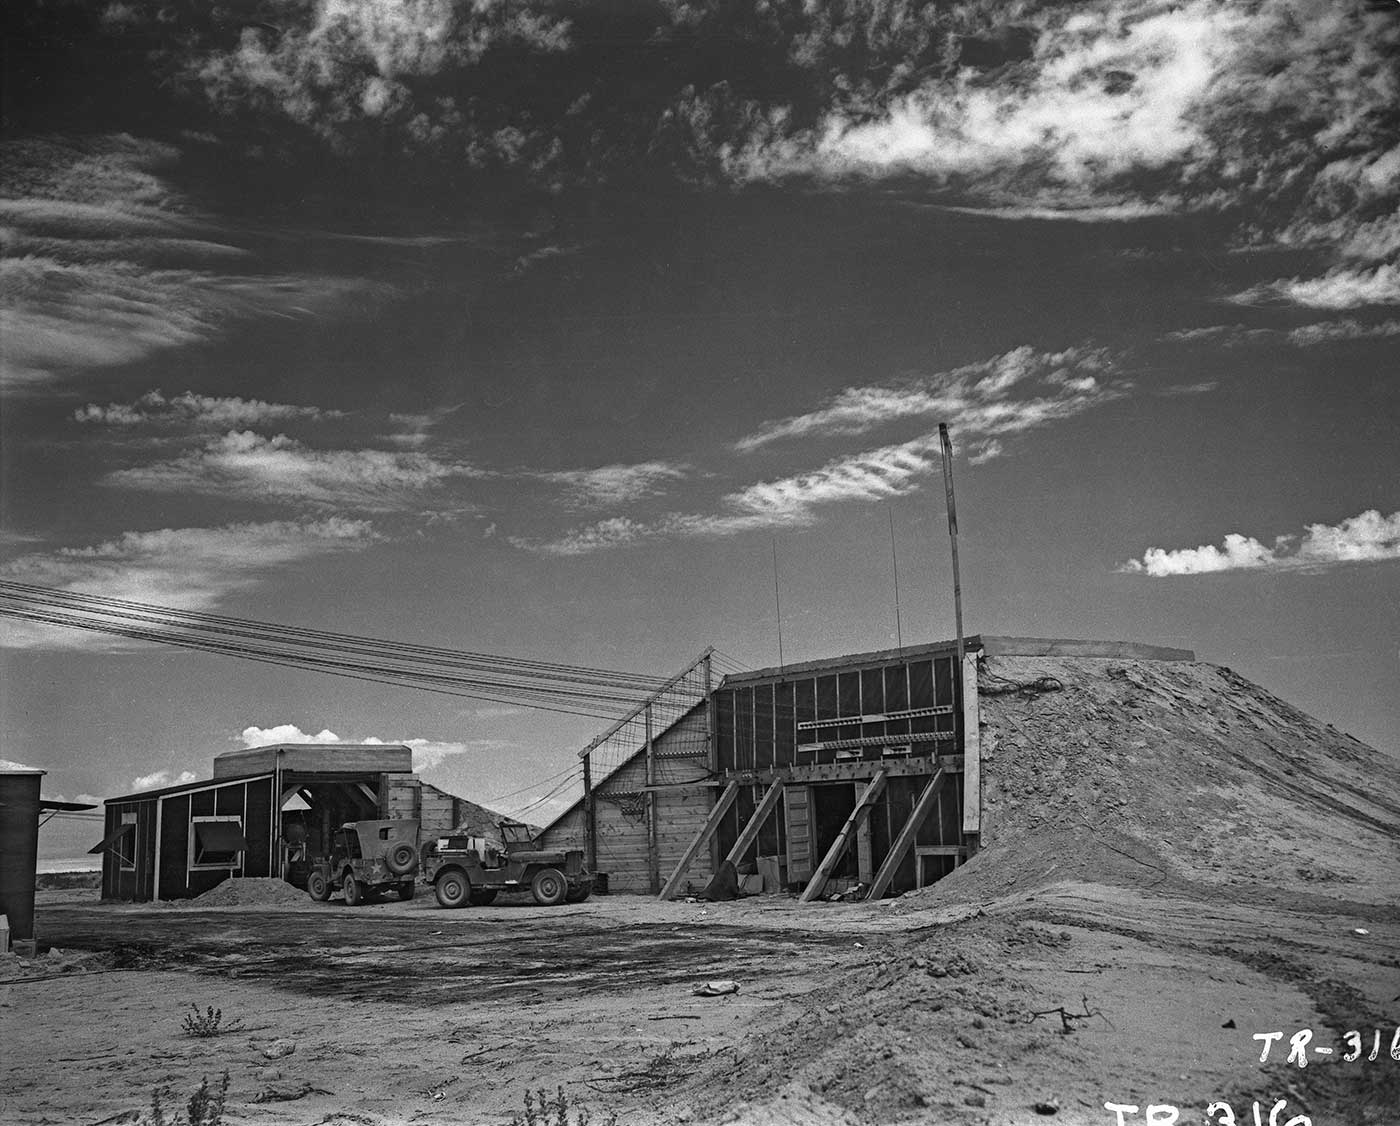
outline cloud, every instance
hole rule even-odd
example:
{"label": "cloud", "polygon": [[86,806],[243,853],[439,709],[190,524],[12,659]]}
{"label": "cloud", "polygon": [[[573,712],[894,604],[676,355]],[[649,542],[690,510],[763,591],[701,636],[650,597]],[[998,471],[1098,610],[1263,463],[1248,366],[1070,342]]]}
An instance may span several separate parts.
{"label": "cloud", "polygon": [[388,294],[383,283],[323,276],[230,272],[247,264],[248,252],[205,237],[218,234],[218,226],[164,181],[161,173],[179,158],[174,148],[123,134],[80,141],[10,141],[0,147],[0,292],[0,311],[6,346],[0,353],[0,386],[12,392],[34,391],[62,375],[137,362],[156,353],[216,338],[237,321],[270,317],[306,317],[339,310],[354,296]]}
{"label": "cloud", "polygon": [[1371,323],[1362,323],[1350,317],[1335,321],[1328,321],[1302,326],[1287,333],[1289,342],[1301,347],[1308,347],[1340,342],[1370,339],[1379,339],[1400,336],[1400,320],[1394,319]]}
{"label": "cloud", "polygon": [[816,411],[768,423],[736,442],[736,449],[744,453],[779,440],[863,433],[901,420],[928,419],[955,421],[962,441],[977,444],[1067,418],[1126,394],[1126,383],[1114,377],[1112,358],[1102,349],[1071,348],[1059,353],[1045,353],[1023,346],[989,360],[897,384],[857,386],[843,390]]}
{"label": "cloud", "polygon": [[542,479],[565,486],[571,502],[580,507],[607,508],[625,504],[659,492],[667,482],[683,478],[689,473],[689,466],[663,461],[651,461],[630,465],[618,464],[583,470],[567,470],[540,474]]}
{"label": "cloud", "polygon": [[133,779],[131,783],[131,791],[135,792],[183,785],[197,781],[199,777],[194,773],[187,770],[176,773],[172,770],[163,769]]}
{"label": "cloud", "polygon": [[1236,533],[1225,536],[1222,547],[1212,545],[1172,550],[1149,548],[1140,560],[1130,560],[1118,570],[1160,577],[1244,570],[1319,570],[1346,563],[1369,562],[1400,559],[1400,511],[1386,517],[1374,508],[1332,526],[1320,524],[1308,525],[1305,534],[1279,536],[1270,547],[1256,539]]}
{"label": "cloud", "polygon": [[[570,47],[569,21],[511,0],[475,0],[469,5],[450,0],[420,0],[410,5],[393,0],[315,0],[300,13],[285,12],[276,30],[245,26],[235,47],[211,52],[191,62],[189,72],[217,108],[281,115],[338,146],[351,145],[363,129],[381,131],[393,124],[423,144],[443,142],[464,131],[464,114],[450,94],[423,81],[444,73],[469,71],[494,50],[506,48],[550,54],[566,51]],[[501,156],[510,156],[511,138],[497,136],[495,146]]]}
{"label": "cloud", "polygon": [[511,540],[518,547],[551,555],[580,555],[657,538],[709,538],[729,536],[753,530],[808,526],[818,518],[818,508],[835,503],[888,499],[914,490],[920,479],[935,471],[940,465],[939,439],[936,433],[912,441],[834,459],[815,470],[750,485],[721,497],[717,513],[671,513],[647,523],[618,516],[570,531],[551,541]]}
{"label": "cloud", "polygon": [[1275,340],[1280,336],[1277,330],[1266,328],[1251,328],[1237,324],[1205,326],[1171,331],[1164,334],[1162,339],[1170,343],[1190,345],[1206,345],[1224,347],[1238,347]]}
{"label": "cloud", "polygon": [[1234,295],[1230,300],[1243,304],[1292,304],[1315,308],[1340,310],[1379,305],[1400,305],[1400,266],[1386,263],[1369,270],[1339,266],[1316,278],[1289,278],[1258,284]]}
{"label": "cloud", "polygon": [[119,427],[130,427],[144,424],[177,422],[222,427],[246,426],[269,422],[302,419],[342,418],[342,412],[306,406],[298,406],[232,397],[216,397],[185,392],[169,398],[157,389],[146,393],[130,404],[110,403],[106,407],[90,403],[74,411],[74,420],[80,423]]}
{"label": "cloud", "polygon": [[856,105],[830,109],[811,132],[743,150],[735,157],[735,169],[747,178],[764,179],[800,173],[829,178],[914,174],[940,182],[1017,173],[1023,196],[1054,202],[1046,211],[1096,206],[1131,207],[1138,201],[1098,197],[1104,188],[1133,174],[1186,162],[1201,155],[1208,141],[1196,111],[1233,64],[1251,31],[1251,17],[1236,6],[1199,1],[1145,14],[1133,5],[1111,4],[1093,13],[1047,6],[1030,15],[1035,35],[1030,58],[993,79],[971,66],[938,75],[911,92],[897,96],[873,112]]}
{"label": "cloud", "polygon": [[[149,603],[188,610],[206,610],[234,592],[254,587],[281,568],[309,559],[363,549],[377,539],[368,522],[336,518],[313,522],[241,523],[212,528],[187,528],[128,533],[91,547],[61,549],[48,554],[30,553],[0,566],[0,578],[77,593]],[[148,643],[95,632],[8,620],[2,643],[14,648],[104,650],[130,650]]]}
{"label": "cloud", "polygon": [[171,460],[114,471],[102,480],[108,486],[164,492],[244,497],[322,506],[343,506],[365,511],[394,512],[414,503],[419,496],[456,478],[480,476],[480,471],[461,462],[445,462],[418,452],[371,450],[315,450],[280,434],[270,439],[249,431],[233,431],[209,441],[202,449]]}
{"label": "cloud", "polygon": [[393,745],[406,745],[412,750],[412,766],[415,771],[431,770],[450,758],[465,754],[500,751],[515,746],[510,742],[491,739],[477,739],[458,742],[413,738],[384,740],[375,735],[346,741],[327,728],[314,735],[309,735],[293,724],[281,724],[269,727],[248,726],[239,735],[244,746],[249,748],[286,743]]}

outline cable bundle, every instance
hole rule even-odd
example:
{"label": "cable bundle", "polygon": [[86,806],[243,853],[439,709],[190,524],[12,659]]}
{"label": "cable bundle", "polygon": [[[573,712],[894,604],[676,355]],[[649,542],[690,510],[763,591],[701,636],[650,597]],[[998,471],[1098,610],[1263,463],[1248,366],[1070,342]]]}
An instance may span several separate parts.
{"label": "cable bundle", "polygon": [[605,719],[626,715],[667,684],[666,678],[588,667],[427,646],[185,610],[10,581],[0,579],[0,615],[36,623],[90,631],[368,681]]}

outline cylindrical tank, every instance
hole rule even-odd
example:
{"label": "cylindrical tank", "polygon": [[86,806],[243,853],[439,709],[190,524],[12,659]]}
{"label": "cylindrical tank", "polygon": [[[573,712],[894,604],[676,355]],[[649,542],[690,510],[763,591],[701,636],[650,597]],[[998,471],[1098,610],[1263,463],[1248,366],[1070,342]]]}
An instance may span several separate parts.
{"label": "cylindrical tank", "polygon": [[41,779],[46,772],[15,763],[0,762],[0,913],[8,916],[11,941],[34,938],[34,911]]}

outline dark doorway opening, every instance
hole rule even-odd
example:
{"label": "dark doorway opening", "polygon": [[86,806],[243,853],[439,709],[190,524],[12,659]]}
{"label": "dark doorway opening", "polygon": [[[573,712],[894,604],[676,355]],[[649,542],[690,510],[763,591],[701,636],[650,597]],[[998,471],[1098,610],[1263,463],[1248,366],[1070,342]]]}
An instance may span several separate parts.
{"label": "dark doorway opening", "polygon": [[[814,785],[811,788],[812,816],[814,832],[814,864],[819,863],[836,839],[855,807],[857,787],[850,782]],[[855,847],[847,847],[837,867],[830,873],[831,878],[857,878],[857,860]]]}

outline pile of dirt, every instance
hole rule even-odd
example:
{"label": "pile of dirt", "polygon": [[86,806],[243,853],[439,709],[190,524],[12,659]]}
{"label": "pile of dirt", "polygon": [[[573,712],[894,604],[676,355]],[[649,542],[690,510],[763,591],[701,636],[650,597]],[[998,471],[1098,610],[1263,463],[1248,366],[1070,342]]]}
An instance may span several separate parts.
{"label": "pile of dirt", "polygon": [[1067,880],[1152,887],[1183,885],[1235,894],[1255,891],[1297,902],[1316,898],[1369,903],[1389,902],[1400,883],[1400,798],[1393,759],[1300,711],[1229,669],[1199,662],[1001,656],[983,660],[979,680],[982,729],[983,852],[923,894],[934,902],[978,901],[1051,882]]}
{"label": "pile of dirt", "polygon": [[304,904],[307,900],[307,894],[279,878],[229,878],[210,890],[191,900],[181,901],[179,905],[199,908],[235,906],[263,907],[286,903]]}
{"label": "pile of dirt", "polygon": [[[500,845],[505,845],[499,826],[499,821],[515,819],[464,799],[458,798],[459,816],[457,825],[451,831],[453,835],[468,835],[481,837]],[[540,827],[527,823],[533,837],[542,831]]]}

